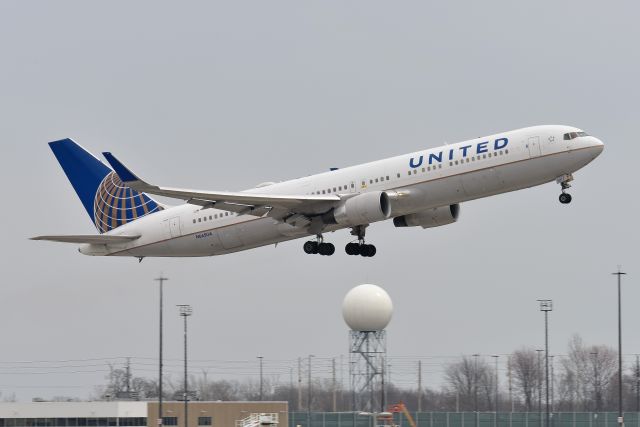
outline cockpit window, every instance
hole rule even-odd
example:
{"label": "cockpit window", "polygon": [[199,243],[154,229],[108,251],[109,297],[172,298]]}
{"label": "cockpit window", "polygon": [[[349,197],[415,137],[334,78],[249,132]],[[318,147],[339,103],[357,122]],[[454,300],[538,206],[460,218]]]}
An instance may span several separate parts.
{"label": "cockpit window", "polygon": [[570,140],[574,139],[578,137],[584,137],[589,135],[586,132],[582,131],[579,132],[573,132],[565,133],[564,136],[564,140]]}

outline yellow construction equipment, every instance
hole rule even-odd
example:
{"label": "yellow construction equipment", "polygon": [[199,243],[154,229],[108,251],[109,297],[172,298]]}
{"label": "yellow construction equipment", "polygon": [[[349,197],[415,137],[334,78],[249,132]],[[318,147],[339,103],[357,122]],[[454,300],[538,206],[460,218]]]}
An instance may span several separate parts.
{"label": "yellow construction equipment", "polygon": [[404,414],[409,423],[411,427],[416,427],[416,424],[413,418],[406,407],[405,403],[400,402],[400,403],[389,405],[388,410],[389,412],[396,413],[400,413]]}

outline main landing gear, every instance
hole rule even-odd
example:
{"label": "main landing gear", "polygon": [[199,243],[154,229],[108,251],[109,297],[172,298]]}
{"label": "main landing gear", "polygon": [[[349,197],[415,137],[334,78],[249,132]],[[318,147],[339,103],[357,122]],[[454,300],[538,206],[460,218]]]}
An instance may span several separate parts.
{"label": "main landing gear", "polygon": [[563,204],[569,204],[572,200],[572,196],[565,191],[571,187],[570,183],[573,179],[572,174],[565,174],[555,180],[561,185],[561,193],[559,197],[559,201]]}
{"label": "main landing gear", "polygon": [[358,243],[353,242],[349,243],[345,246],[345,252],[349,255],[360,255],[364,257],[373,257],[376,253],[376,246],[369,244],[365,244],[365,230],[368,225],[362,225],[352,228],[351,234],[358,237]]}
{"label": "main landing gear", "polygon": [[319,254],[325,256],[330,256],[334,254],[335,250],[335,246],[330,243],[324,243],[322,235],[319,234],[316,241],[309,241],[305,242],[303,246],[303,250],[308,254]]}

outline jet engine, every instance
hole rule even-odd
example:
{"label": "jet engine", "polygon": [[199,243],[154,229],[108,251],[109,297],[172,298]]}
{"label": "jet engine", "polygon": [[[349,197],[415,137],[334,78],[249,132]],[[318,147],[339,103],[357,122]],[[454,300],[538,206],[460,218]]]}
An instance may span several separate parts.
{"label": "jet engine", "polygon": [[393,221],[396,227],[405,227],[420,226],[423,228],[430,228],[450,224],[456,222],[458,218],[460,209],[459,204],[454,204],[452,205],[439,207],[425,210],[403,216],[395,217]]}
{"label": "jet engine", "polygon": [[345,200],[343,203],[326,214],[322,217],[324,224],[338,224],[346,226],[354,226],[368,224],[390,218],[391,212],[389,198],[385,192],[379,191],[373,191],[371,192],[363,193]]}

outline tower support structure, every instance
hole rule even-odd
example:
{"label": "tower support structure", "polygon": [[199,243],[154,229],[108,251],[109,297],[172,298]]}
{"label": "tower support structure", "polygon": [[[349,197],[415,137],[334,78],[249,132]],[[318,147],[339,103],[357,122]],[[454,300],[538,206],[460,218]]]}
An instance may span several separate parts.
{"label": "tower support structure", "polygon": [[358,331],[350,330],[349,335],[350,370],[352,397],[352,407],[353,411],[378,412],[384,412],[386,405],[385,375],[386,351],[386,330],[372,331]]}

